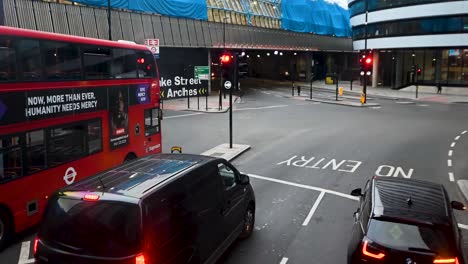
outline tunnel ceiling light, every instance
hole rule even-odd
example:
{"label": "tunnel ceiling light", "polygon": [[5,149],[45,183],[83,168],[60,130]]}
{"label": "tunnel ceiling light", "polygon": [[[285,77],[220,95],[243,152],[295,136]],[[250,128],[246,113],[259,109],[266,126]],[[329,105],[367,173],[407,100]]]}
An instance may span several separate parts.
{"label": "tunnel ceiling light", "polygon": [[280,52],[280,56],[283,56],[283,54],[284,53]]}
{"label": "tunnel ceiling light", "polygon": [[274,55],[278,55],[278,51],[274,51]]}
{"label": "tunnel ceiling light", "polygon": [[265,54],[268,56],[270,56],[270,53]]}
{"label": "tunnel ceiling light", "polygon": [[294,55],[296,56],[297,54],[295,51]]}
{"label": "tunnel ceiling light", "polygon": [[262,56],[259,54],[256,56],[259,58]]}

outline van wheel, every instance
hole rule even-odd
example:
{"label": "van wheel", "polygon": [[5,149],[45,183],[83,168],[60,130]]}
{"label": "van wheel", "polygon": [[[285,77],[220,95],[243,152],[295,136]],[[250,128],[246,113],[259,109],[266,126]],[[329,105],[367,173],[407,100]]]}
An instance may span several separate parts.
{"label": "van wheel", "polygon": [[239,237],[241,239],[245,239],[249,237],[250,237],[253,232],[255,220],[255,210],[253,205],[249,205],[249,206],[245,213],[244,218],[244,226],[242,231]]}
{"label": "van wheel", "polygon": [[12,226],[11,219],[8,213],[1,209],[0,210],[0,251],[2,251],[6,246],[10,240],[12,236]]}

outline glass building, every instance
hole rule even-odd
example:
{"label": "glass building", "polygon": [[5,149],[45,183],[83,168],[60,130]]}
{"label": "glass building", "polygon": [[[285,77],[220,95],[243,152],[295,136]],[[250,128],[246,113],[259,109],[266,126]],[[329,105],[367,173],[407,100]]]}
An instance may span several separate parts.
{"label": "glass building", "polygon": [[[352,0],[348,3],[351,17],[353,44],[355,50],[364,50],[367,42],[367,49],[374,49],[374,62],[378,64],[374,69],[373,86],[389,86],[393,88],[398,88],[410,85],[414,82],[412,70],[413,65],[421,69],[421,73],[418,77],[418,83],[433,85],[439,84],[449,86],[468,86],[468,1],[405,0]],[[366,27],[366,9],[368,14]]]}

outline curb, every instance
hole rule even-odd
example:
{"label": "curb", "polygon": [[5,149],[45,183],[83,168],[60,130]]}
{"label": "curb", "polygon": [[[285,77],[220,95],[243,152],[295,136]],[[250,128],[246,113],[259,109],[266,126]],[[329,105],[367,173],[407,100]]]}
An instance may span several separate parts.
{"label": "curb", "polygon": [[[227,150],[229,149],[229,145],[228,143],[224,143],[224,144],[219,145],[208,150],[202,153],[201,154],[201,155],[217,157],[223,158],[229,161],[231,161],[235,159],[241,155],[242,154],[251,149],[251,145],[239,144],[233,144],[234,149],[238,149],[234,152],[224,151],[222,150]],[[215,154],[223,154],[221,155],[213,155]]]}
{"label": "curb", "polygon": [[351,107],[365,108],[370,107],[375,107],[380,106],[380,104],[374,103],[369,103],[364,105],[359,103],[343,103],[343,101],[331,101],[327,100],[311,99],[305,99],[305,101],[310,101],[323,103],[330,104],[346,106]]}
{"label": "curb", "polygon": [[[186,108],[178,110],[179,111],[194,112],[199,113],[214,114],[225,113],[229,111],[230,107],[227,107],[226,109],[214,111],[210,111],[194,109]],[[242,97],[236,97],[233,101],[233,103],[236,103]]]}

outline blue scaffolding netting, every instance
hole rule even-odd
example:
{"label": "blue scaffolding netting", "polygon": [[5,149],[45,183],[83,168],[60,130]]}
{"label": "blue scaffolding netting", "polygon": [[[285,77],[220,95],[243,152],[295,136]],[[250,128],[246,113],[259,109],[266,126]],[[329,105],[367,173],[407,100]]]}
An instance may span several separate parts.
{"label": "blue scaffolding netting", "polygon": [[[281,3],[281,12],[280,17],[282,24],[282,29],[298,32],[309,33],[342,37],[350,37],[352,34],[350,23],[350,19],[349,10],[345,9],[334,3],[329,3],[324,0],[283,0]],[[125,9],[143,12],[155,13],[168,16],[190,18],[195,19],[208,20],[208,8],[206,0],[111,0],[111,6],[115,8]],[[73,0],[76,2],[92,6],[107,6],[107,0]],[[247,15],[256,15],[247,9],[244,13]]]}
{"label": "blue scaffolding netting", "polygon": [[341,37],[351,37],[351,31],[349,11],[336,4],[326,2],[322,0],[283,0],[281,6],[283,15],[282,18],[282,28],[284,29],[298,32],[313,33],[321,35],[329,35]]}
{"label": "blue scaffolding netting", "polygon": [[[126,9],[135,11],[144,12],[155,13],[169,16],[191,18],[195,19],[208,20],[206,0],[111,0],[111,6],[114,8]],[[92,6],[100,6],[104,7],[108,5],[106,0],[74,0],[74,2]]]}

